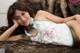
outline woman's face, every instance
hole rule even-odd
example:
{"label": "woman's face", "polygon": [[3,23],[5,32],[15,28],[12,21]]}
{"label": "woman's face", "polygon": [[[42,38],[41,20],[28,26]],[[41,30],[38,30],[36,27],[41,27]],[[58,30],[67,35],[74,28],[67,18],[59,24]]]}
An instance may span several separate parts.
{"label": "woman's face", "polygon": [[30,17],[29,13],[24,11],[16,10],[14,18],[18,23],[19,25],[28,26],[30,22]]}

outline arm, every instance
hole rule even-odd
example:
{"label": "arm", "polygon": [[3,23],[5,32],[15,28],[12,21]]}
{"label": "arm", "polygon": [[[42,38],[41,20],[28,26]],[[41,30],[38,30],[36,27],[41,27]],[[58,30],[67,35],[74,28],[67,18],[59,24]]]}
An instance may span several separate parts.
{"label": "arm", "polygon": [[45,19],[50,20],[57,23],[63,23],[68,21],[71,20],[75,19],[75,17],[73,16],[66,18],[62,18],[54,15],[46,11],[41,10],[40,9],[37,13],[35,18],[39,20],[40,19]]}
{"label": "arm", "polygon": [[6,31],[0,36],[0,41],[3,41],[9,38],[10,34],[18,27],[18,24],[14,21],[15,24]]}
{"label": "arm", "polygon": [[14,41],[22,39],[25,40],[31,40],[23,34],[19,34],[19,35],[9,37],[7,40],[8,41]]}
{"label": "arm", "polygon": [[35,19],[40,20],[50,20],[57,23],[61,23],[65,20],[63,18],[56,16],[46,11],[40,10],[39,10],[36,15],[35,18]]}

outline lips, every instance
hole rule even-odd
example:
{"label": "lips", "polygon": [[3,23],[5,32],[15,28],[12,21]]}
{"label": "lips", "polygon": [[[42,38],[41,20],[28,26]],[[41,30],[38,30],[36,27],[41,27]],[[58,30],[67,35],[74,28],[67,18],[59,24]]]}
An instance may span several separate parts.
{"label": "lips", "polygon": [[23,24],[26,24],[27,21],[24,21]]}

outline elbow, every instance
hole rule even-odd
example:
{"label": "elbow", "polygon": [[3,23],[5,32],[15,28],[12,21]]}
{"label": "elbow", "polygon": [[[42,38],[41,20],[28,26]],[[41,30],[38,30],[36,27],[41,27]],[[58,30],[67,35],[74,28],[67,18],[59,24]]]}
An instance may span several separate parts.
{"label": "elbow", "polygon": [[7,41],[5,39],[0,36],[0,41]]}

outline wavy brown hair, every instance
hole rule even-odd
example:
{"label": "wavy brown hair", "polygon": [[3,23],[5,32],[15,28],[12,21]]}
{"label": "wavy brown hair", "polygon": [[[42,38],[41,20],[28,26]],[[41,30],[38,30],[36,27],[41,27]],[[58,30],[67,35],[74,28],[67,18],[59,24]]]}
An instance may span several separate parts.
{"label": "wavy brown hair", "polygon": [[[24,3],[18,2],[13,3],[10,7],[9,7],[7,15],[8,23],[9,28],[10,27],[14,24],[12,20],[13,20],[16,9],[17,10],[29,12],[30,16],[33,17],[34,17],[34,12],[31,5],[32,5],[31,2]],[[22,26],[19,25],[16,29],[17,30],[13,30],[15,31],[11,34],[16,35],[24,33],[24,28],[26,27]]]}

